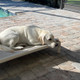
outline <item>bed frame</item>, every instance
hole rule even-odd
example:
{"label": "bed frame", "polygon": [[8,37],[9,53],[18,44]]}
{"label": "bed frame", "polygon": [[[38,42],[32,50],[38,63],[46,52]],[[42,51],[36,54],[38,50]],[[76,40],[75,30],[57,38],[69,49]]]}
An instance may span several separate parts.
{"label": "bed frame", "polygon": [[[4,51],[0,51],[0,63],[3,63],[11,60],[25,55],[35,52],[41,50],[48,48],[50,46],[44,45],[42,46],[30,46],[22,50],[18,50],[13,52],[14,53]],[[56,45],[57,46],[53,47],[58,49],[56,50],[60,52],[60,45],[61,47],[60,41],[57,41],[56,39]]]}

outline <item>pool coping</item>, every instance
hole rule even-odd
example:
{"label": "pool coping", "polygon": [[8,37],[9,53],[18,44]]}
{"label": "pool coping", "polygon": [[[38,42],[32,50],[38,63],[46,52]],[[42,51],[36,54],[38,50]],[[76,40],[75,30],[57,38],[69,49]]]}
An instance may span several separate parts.
{"label": "pool coping", "polygon": [[[35,11],[37,7],[40,9],[56,9],[45,5],[44,5],[33,3],[26,1],[11,1],[7,0],[7,3],[6,1],[2,3],[0,1],[0,7],[3,9],[8,11],[13,14],[17,15],[18,13],[22,13],[30,11],[31,12]],[[9,3],[8,5],[6,4]],[[9,5],[10,3],[10,7]],[[6,8],[6,6],[7,6],[7,7]],[[33,8],[33,9],[32,10],[32,8]],[[37,10],[38,10],[38,9],[37,8]]]}
{"label": "pool coping", "polygon": [[[2,8],[1,6],[0,9],[2,10],[6,13],[11,14],[8,16],[12,16],[17,14],[13,13],[12,12]],[[6,17],[8,17],[7,15]]]}
{"label": "pool coping", "polygon": [[[12,15],[16,15],[16,13],[19,13],[17,11],[14,10],[14,11],[10,9],[14,9],[14,7],[12,7],[14,5],[14,2],[12,2],[8,0],[8,2],[10,2],[12,5],[8,7],[5,7],[6,6],[5,2],[2,4],[2,3],[0,3],[0,8],[5,11],[7,11],[10,12]],[[20,2],[22,3],[23,1],[19,1]],[[15,5],[16,6],[16,4]],[[17,1],[18,2],[18,1]],[[16,3],[16,2],[15,2]],[[4,5],[3,5],[4,4]],[[4,5],[5,5],[5,6]]]}

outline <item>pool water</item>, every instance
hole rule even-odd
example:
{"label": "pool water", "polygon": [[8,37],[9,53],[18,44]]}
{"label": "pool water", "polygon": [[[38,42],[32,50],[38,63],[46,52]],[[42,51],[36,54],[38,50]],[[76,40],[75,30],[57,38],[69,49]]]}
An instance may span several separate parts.
{"label": "pool water", "polygon": [[9,11],[5,10],[4,11],[1,7],[0,9],[0,17],[7,17],[12,15]]}

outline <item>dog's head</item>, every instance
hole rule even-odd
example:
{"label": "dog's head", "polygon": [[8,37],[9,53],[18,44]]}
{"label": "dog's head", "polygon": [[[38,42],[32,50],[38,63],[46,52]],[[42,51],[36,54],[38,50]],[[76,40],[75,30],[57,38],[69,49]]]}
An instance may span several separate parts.
{"label": "dog's head", "polygon": [[53,48],[55,46],[54,37],[52,33],[48,31],[43,31],[40,36],[39,39],[43,46],[45,44]]}

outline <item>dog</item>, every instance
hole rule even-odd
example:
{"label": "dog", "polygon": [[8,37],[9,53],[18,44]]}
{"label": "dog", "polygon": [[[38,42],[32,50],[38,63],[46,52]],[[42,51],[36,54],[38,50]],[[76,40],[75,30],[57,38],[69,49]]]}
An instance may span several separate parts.
{"label": "dog", "polygon": [[0,47],[1,49],[5,48],[6,51],[11,49],[14,50],[19,49],[23,49],[25,45],[26,46],[30,46],[41,45],[47,45],[53,48],[54,48],[56,42],[57,43],[60,41],[55,40],[53,35],[50,31],[46,30],[43,29],[39,27],[34,25],[29,25],[31,26],[21,26],[11,27],[5,30],[0,33],[0,45],[1,43]]}

